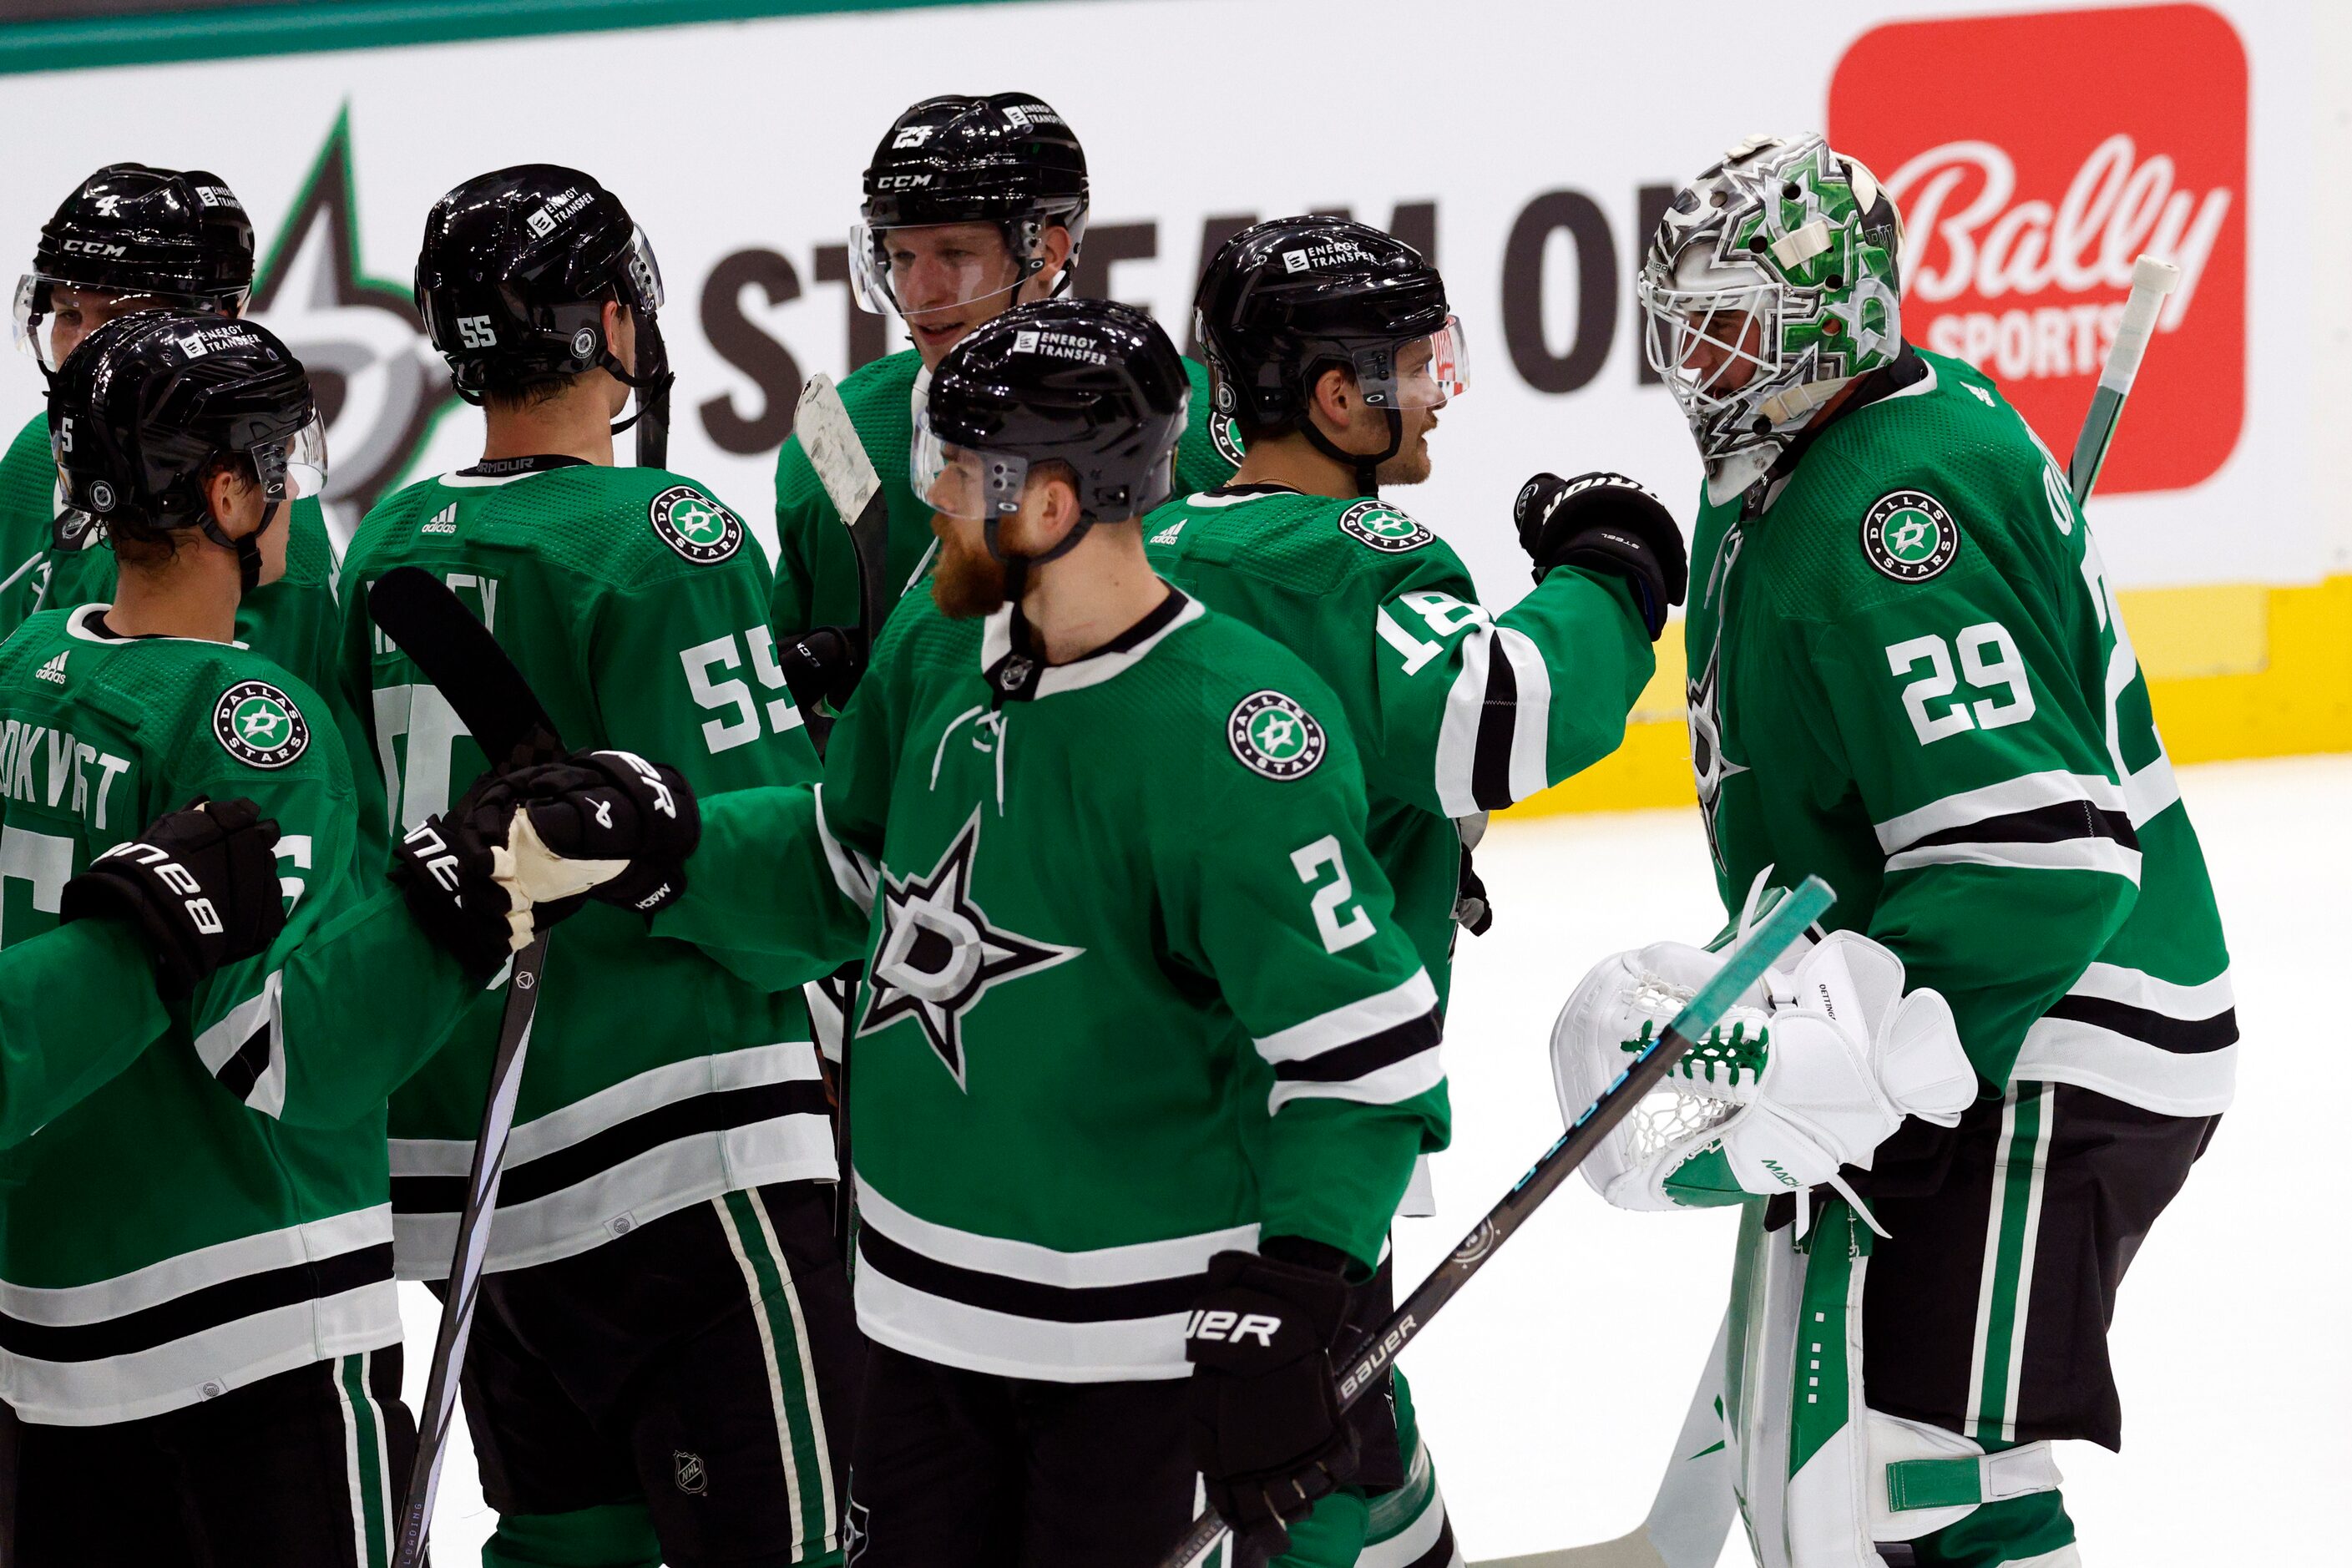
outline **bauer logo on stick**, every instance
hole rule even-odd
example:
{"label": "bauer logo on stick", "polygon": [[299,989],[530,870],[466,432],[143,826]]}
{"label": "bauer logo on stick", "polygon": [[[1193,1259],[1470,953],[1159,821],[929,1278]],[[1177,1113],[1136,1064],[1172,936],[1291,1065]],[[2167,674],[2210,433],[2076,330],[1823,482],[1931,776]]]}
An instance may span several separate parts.
{"label": "bauer logo on stick", "polygon": [[1320,724],[1297,703],[1279,692],[1267,689],[1252,693],[1236,705],[1229,718],[1228,737],[1232,752],[1244,765],[1269,779],[1287,781],[1304,777],[1319,765],[1328,749],[1328,739]]}
{"label": "bauer logo on stick", "polygon": [[714,563],[735,555],[745,537],[741,523],[723,506],[690,485],[677,485],[660,491],[649,505],[649,518],[654,531],[670,548],[684,558],[700,563]]}
{"label": "bauer logo on stick", "polygon": [[1865,514],[1860,533],[1864,552],[1874,569],[1896,582],[1921,583],[1942,574],[1957,554],[1960,531],[1943,505],[1923,491],[1901,489],[1880,498]]}
{"label": "bauer logo on stick", "polygon": [[310,733],[307,723],[288,694],[266,681],[248,680],[236,683],[223,693],[214,708],[214,731],[225,749],[248,765],[265,769],[283,768],[297,760],[307,748]]}

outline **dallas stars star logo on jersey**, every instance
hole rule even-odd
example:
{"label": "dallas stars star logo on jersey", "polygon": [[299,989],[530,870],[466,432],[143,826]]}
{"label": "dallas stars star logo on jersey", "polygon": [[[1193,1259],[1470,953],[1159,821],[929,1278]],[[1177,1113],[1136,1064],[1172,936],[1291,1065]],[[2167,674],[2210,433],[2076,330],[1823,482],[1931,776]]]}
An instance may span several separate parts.
{"label": "dallas stars star logo on jersey", "polygon": [[1267,778],[1286,782],[1306,776],[1320,763],[1328,749],[1328,738],[1321,725],[1297,702],[1280,692],[1265,689],[1248,695],[1233,710],[1228,721],[1228,741],[1234,753],[1244,765]]}
{"label": "dallas stars star logo on jersey", "polygon": [[868,1004],[857,1036],[863,1038],[911,1016],[960,1088],[968,1087],[961,1028],[963,1018],[993,986],[1078,957],[1086,950],[1032,939],[993,925],[970,895],[981,815],[977,807],[930,874],[900,879],[885,874],[882,891],[884,931],[868,973]]}
{"label": "dallas stars star logo on jersey", "polygon": [[214,712],[215,734],[226,750],[252,767],[276,769],[289,765],[303,753],[310,737],[309,726],[288,694],[264,680],[245,680],[233,685],[218,699]]}
{"label": "dallas stars star logo on jersey", "polygon": [[1377,500],[1365,500],[1351,506],[1339,517],[1337,527],[1370,548],[1385,553],[1402,552],[1424,546],[1436,537],[1431,531],[1408,515]]}
{"label": "dallas stars star logo on jersey", "polygon": [[1942,573],[1957,555],[1960,531],[1943,505],[1922,490],[1900,489],[1880,498],[1868,510],[1862,524],[1861,540],[1864,554],[1875,570],[1894,580],[1911,583],[1926,581]]}
{"label": "dallas stars star logo on jersey", "polygon": [[673,551],[688,560],[700,563],[712,563],[732,556],[743,542],[744,531],[740,521],[724,507],[690,485],[677,485],[660,491],[649,504],[649,518],[654,531]]}

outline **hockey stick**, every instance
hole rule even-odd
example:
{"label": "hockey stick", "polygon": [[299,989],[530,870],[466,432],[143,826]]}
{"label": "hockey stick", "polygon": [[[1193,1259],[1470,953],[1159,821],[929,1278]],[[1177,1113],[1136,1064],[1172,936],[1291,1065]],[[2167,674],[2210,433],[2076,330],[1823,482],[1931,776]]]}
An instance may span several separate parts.
{"label": "hockey stick", "polygon": [[[1705,1036],[1734,1003],[1834,900],[1828,883],[1810,876],[1789,896],[1777,903],[1668,1026],[1651,1041],[1419,1286],[1339,1373],[1338,1387],[1342,1409],[1351,1406],[1381,1381],[1400,1352],[1661,1079],[1697,1037]],[[1213,1513],[1204,1513],[1161,1562],[1161,1568],[1187,1568],[1217,1544],[1227,1526]]]}
{"label": "hockey stick", "polygon": [[[860,632],[869,658],[885,616],[888,526],[887,506],[878,475],[830,377],[819,373],[805,383],[796,409],[794,431],[827,496],[846,528],[857,566]],[[818,710],[805,715],[813,742],[821,753],[834,717]]]}
{"label": "hockey stick", "polygon": [[[480,1127],[476,1142],[418,1427],[418,1445],[401,1519],[394,1568],[421,1568],[462,1364],[476,1306],[547,952],[548,934],[541,931],[514,959]],[[377,626],[443,694],[496,767],[516,766],[561,757],[563,750],[553,725],[505,651],[440,580],[412,565],[391,570],[369,590],[369,607]]]}
{"label": "hockey stick", "polygon": [[[1721,1337],[1693,1397],[1681,1436],[1643,1523],[1624,1536],[1601,1543],[1473,1564],[1471,1568],[1714,1568],[1737,1511],[1723,1451],[1700,1456],[1694,1439],[1712,1423],[1721,1381]],[[2129,295],[2070,460],[2068,484],[2078,507],[2088,502],[2163,305],[2180,279],[2178,267],[2143,254],[2135,263]]]}
{"label": "hockey stick", "polygon": [[2069,464],[2068,481],[2078,507],[2086,502],[2113,438],[2124,403],[2129,395],[2164,301],[2181,280],[2178,267],[2144,254],[2135,261],[2129,293],[2116,336],[2111,345]]}

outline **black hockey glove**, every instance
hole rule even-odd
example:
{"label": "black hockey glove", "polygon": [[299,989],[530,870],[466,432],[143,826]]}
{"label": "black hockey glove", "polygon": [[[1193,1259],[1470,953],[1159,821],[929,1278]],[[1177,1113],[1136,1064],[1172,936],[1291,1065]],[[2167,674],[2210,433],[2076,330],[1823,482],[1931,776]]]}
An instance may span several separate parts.
{"label": "black hockey glove", "polygon": [[394,845],[390,878],[401,887],[415,919],[436,943],[453,954],[474,980],[486,983],[541,925],[551,924],[580,904],[535,906],[514,915],[514,902],[497,879],[497,849],[505,846],[516,803],[512,790],[495,774],[485,774],[446,813],[431,816]]}
{"label": "black hockey glove", "polygon": [[285,912],[274,850],[280,836],[278,822],[259,818],[257,805],[245,798],[214,802],[198,796],[187,808],[161,816],[138,837],[107,850],[63,888],[59,913],[63,922],[89,916],[123,918],[138,929],[153,959],[159,994],[168,1000],[183,999],[222,965],[263,952],[284,929]]}
{"label": "black hockey glove", "polygon": [[845,709],[866,664],[864,637],[857,629],[829,626],[815,628],[779,647],[777,657],[786,685],[803,715],[822,712],[821,702],[836,714]]}
{"label": "black hockey glove", "polygon": [[1629,582],[1653,642],[1664,632],[1668,606],[1683,604],[1687,586],[1687,553],[1679,529],[1663,504],[1635,481],[1612,472],[1591,472],[1566,480],[1548,472],[1536,474],[1521,489],[1513,507],[1519,541],[1532,561],[1537,582],[1559,566],[1573,565],[1622,577]]}
{"label": "black hockey glove", "polygon": [[518,834],[513,846],[524,888],[535,887],[544,857],[545,869],[560,878],[566,868],[551,862],[624,862],[609,878],[594,880],[586,896],[650,914],[674,903],[686,889],[685,862],[698,844],[700,826],[697,796],[680,773],[623,750],[573,752],[562,762],[517,771],[507,777],[526,808],[536,845]]}
{"label": "black hockey glove", "polygon": [[1345,1330],[1349,1300],[1342,1256],[1318,1244],[1283,1237],[1266,1243],[1276,1257],[1227,1251],[1212,1258],[1206,1287],[1187,1321],[1193,1455],[1211,1505],[1241,1542],[1271,1556],[1287,1549],[1288,1529],[1356,1470],[1359,1439],[1340,1407],[1330,1352]]}
{"label": "black hockey glove", "polygon": [[1457,895],[1453,912],[1454,921],[1475,936],[1483,936],[1493,925],[1493,913],[1487,889],[1475,870],[1471,849],[1465,846],[1462,852],[1457,879]]}

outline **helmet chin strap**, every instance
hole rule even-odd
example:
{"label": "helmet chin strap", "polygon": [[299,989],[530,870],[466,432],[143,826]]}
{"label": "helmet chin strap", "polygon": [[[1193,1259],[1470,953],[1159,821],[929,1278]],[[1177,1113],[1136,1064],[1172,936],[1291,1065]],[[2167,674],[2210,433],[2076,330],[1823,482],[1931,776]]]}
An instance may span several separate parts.
{"label": "helmet chin strap", "polygon": [[260,523],[248,533],[235,538],[226,534],[208,508],[200,528],[207,540],[235,553],[239,570],[241,596],[252,593],[258,585],[263,563],[259,542],[261,537],[274,522],[283,503],[278,498],[267,502]]}
{"label": "helmet chin strap", "polygon": [[1311,410],[1300,416],[1297,427],[1314,448],[1353,470],[1358,494],[1368,499],[1378,496],[1378,468],[1401,451],[1402,433],[1402,414],[1393,407],[1383,410],[1388,428],[1388,440],[1384,448],[1376,455],[1351,453],[1339,447],[1316,425]]}
{"label": "helmet chin strap", "polygon": [[993,514],[983,521],[983,541],[989,554],[1003,565],[1006,602],[1012,605],[1011,637],[1015,650],[1031,653],[1026,621],[1021,607],[1031,567],[1061,558],[1076,547],[1093,526],[1094,520],[1081,516],[1062,540],[1047,551],[1034,554],[1013,554],[1003,551],[999,539],[999,520]]}

